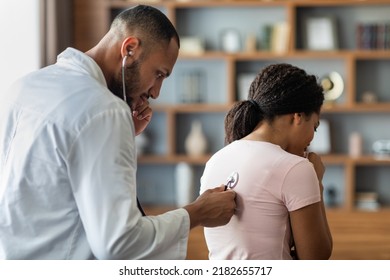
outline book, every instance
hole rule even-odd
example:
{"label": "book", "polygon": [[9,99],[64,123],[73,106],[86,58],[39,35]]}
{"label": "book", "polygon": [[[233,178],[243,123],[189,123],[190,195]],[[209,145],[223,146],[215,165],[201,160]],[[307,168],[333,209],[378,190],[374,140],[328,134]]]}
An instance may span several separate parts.
{"label": "book", "polygon": [[289,25],[285,22],[278,22],[273,25],[272,29],[271,40],[271,44],[270,48],[272,52],[279,53],[284,53],[288,51],[289,35]]}
{"label": "book", "polygon": [[378,194],[374,192],[360,192],[356,194],[356,197],[355,202],[356,208],[364,210],[372,211],[376,211],[380,208],[380,204],[378,201]]}
{"label": "book", "polygon": [[358,23],[356,26],[356,45],[357,49],[368,50],[385,50],[390,49],[390,22],[372,22],[370,23]]}

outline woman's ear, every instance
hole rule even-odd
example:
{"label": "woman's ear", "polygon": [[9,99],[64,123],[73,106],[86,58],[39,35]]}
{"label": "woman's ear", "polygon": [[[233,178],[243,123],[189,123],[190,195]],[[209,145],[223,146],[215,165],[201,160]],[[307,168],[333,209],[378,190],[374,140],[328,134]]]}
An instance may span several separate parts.
{"label": "woman's ear", "polygon": [[304,114],[302,113],[294,113],[293,116],[293,121],[294,123],[299,125],[300,124],[302,123],[304,116]]}

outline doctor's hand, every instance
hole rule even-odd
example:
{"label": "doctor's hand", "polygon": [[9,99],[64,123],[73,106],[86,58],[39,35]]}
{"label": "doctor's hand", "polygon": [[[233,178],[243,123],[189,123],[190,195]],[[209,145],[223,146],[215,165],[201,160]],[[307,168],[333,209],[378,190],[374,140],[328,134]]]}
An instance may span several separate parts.
{"label": "doctor's hand", "polygon": [[224,191],[226,186],[222,185],[213,189],[209,189],[203,193],[192,203],[184,207],[188,212],[190,217],[191,224],[190,227],[192,228],[199,225],[206,227],[214,227],[224,225],[228,223],[233,215],[236,207],[235,196],[236,198],[236,193],[231,190]]}
{"label": "doctor's hand", "polygon": [[147,99],[143,98],[141,100],[132,111],[132,115],[135,128],[135,132],[137,136],[138,135],[143,132],[150,122],[151,121],[153,112],[149,105],[149,103]]}

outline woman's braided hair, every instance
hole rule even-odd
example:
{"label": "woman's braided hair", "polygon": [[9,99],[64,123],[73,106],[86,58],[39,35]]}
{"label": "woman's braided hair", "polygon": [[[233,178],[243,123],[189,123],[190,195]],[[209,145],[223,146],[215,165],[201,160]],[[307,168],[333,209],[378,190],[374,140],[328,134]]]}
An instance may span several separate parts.
{"label": "woman's braided hair", "polygon": [[225,143],[228,144],[236,140],[243,138],[252,132],[259,122],[264,121],[272,121],[276,116],[294,113],[305,113],[308,117],[313,113],[319,113],[324,100],[323,88],[318,83],[317,78],[313,75],[309,75],[303,70],[290,64],[282,63],[280,64],[273,64],[266,67],[256,76],[249,89],[248,100],[240,101],[235,104],[225,117]]}

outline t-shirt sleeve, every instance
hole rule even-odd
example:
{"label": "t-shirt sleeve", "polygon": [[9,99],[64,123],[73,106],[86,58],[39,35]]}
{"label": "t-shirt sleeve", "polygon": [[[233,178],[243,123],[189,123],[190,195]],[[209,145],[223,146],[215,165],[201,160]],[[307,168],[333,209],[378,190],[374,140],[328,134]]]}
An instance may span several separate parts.
{"label": "t-shirt sleeve", "polygon": [[309,161],[303,160],[293,166],[287,174],[283,183],[282,190],[282,198],[289,212],[296,210],[315,203],[320,201],[321,197],[318,179],[313,166]]}

